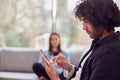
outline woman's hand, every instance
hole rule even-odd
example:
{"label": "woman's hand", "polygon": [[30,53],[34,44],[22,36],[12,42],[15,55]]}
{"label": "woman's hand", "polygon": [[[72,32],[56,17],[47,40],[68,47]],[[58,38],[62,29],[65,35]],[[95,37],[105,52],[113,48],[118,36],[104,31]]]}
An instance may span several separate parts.
{"label": "woman's hand", "polygon": [[59,76],[56,70],[52,64],[53,63],[47,63],[43,58],[44,67],[45,65],[45,70],[51,80],[60,80],[59,77]]}
{"label": "woman's hand", "polygon": [[58,54],[58,55],[52,58],[51,60],[57,63],[58,66],[68,71],[69,73],[71,71],[73,67],[72,68],[72,64],[69,63],[66,58],[63,54]]}

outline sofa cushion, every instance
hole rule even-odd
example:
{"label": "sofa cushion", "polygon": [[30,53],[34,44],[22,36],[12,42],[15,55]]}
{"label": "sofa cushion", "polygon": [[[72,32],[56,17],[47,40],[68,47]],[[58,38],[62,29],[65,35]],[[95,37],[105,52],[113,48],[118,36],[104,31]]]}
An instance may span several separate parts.
{"label": "sofa cushion", "polygon": [[1,58],[2,48],[0,48],[0,71],[1,69]]}
{"label": "sofa cushion", "polygon": [[39,80],[37,76],[35,75],[37,74],[31,73],[23,73],[17,72],[19,73],[15,72],[0,72],[0,80]]}
{"label": "sofa cushion", "polygon": [[25,48],[3,48],[1,55],[1,71],[12,71],[27,72],[33,72],[32,69],[32,65],[36,62],[38,62],[39,55],[39,51],[37,50]]}

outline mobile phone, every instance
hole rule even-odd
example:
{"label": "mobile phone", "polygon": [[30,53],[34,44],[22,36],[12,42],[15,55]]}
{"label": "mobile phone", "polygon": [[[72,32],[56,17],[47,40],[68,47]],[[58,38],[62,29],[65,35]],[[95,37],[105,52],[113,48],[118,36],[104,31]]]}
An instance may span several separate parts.
{"label": "mobile phone", "polygon": [[47,63],[48,65],[49,63],[49,61],[46,56],[42,50],[40,50],[40,54],[42,57]]}

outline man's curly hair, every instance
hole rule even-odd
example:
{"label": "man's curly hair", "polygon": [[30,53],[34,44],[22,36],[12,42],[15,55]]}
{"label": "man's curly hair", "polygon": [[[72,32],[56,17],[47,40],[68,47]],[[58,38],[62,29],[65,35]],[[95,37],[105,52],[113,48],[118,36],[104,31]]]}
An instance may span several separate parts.
{"label": "man's curly hair", "polygon": [[92,23],[92,25],[96,28],[100,27],[101,26],[103,27],[108,31],[114,30],[114,27],[119,27],[120,25],[120,12],[119,8],[118,8],[116,3],[112,0],[82,0],[82,2],[77,5],[74,10],[75,14],[75,18],[76,17],[81,20],[82,20],[82,16],[83,17]]}

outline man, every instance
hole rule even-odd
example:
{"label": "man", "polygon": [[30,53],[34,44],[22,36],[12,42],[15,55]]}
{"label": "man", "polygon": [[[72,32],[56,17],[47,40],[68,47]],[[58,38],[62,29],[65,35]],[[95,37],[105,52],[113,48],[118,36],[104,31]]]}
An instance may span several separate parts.
{"label": "man", "polygon": [[[64,74],[65,77],[70,80],[120,80],[120,34],[119,32],[115,32],[114,28],[120,26],[120,11],[117,6],[115,2],[112,0],[82,0],[82,2],[77,5],[74,11],[75,11],[75,15],[79,20],[83,22],[83,29],[87,32],[90,37],[90,38],[94,39],[91,46],[90,50],[84,55],[78,67],[76,67],[69,63],[64,56],[60,55],[57,56],[52,59],[54,61],[61,67],[65,69]],[[51,63],[49,64],[45,64],[47,63],[43,60],[44,61],[45,69],[51,80],[59,80],[58,74],[56,70],[54,68]]]}

